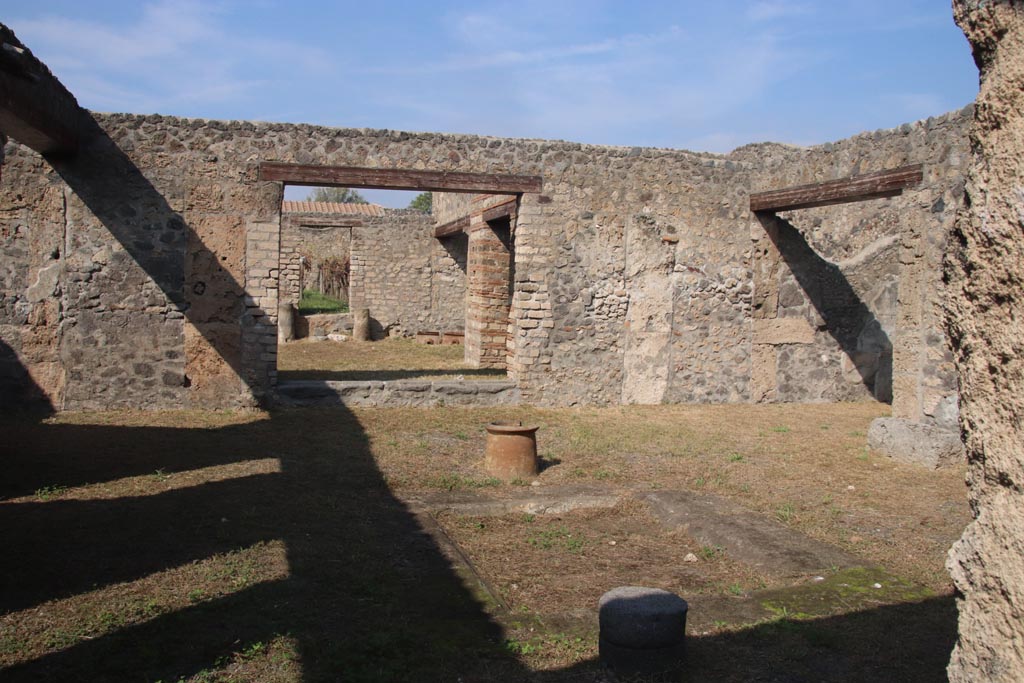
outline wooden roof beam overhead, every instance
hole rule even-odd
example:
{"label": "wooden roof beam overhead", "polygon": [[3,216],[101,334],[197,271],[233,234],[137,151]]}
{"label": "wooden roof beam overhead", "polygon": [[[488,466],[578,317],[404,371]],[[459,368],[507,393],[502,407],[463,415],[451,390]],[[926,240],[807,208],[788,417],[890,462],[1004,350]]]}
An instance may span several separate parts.
{"label": "wooden roof beam overhead", "polygon": [[262,162],[259,168],[260,180],[279,181],[292,185],[311,186],[336,186],[357,188],[499,194],[540,193],[544,182],[541,176],[395,169],[293,164],[276,162]]}
{"label": "wooden roof beam overhead", "polygon": [[919,184],[923,178],[922,164],[907,166],[860,175],[838,180],[797,186],[783,189],[752,193],[750,197],[750,210],[754,212],[775,212],[818,207],[864,200],[899,196],[904,188]]}
{"label": "wooden roof beam overhead", "polygon": [[74,154],[78,150],[85,127],[91,119],[86,111],[80,107],[73,95],[53,76],[49,69],[24,46],[7,26],[0,24],[0,132],[44,155],[54,156]]}

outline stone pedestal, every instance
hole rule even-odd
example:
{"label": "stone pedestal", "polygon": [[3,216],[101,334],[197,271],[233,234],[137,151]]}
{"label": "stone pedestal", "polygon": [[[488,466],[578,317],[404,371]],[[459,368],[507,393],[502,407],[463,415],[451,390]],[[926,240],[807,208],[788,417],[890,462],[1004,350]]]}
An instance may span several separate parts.
{"label": "stone pedestal", "polygon": [[370,317],[368,308],[359,308],[353,312],[353,340],[359,342],[364,342],[371,341]]}
{"label": "stone pedestal", "polygon": [[601,660],[620,676],[642,676],[675,675],[681,671],[685,655],[685,627],[688,608],[686,601],[674,594],[660,589],[632,586],[617,587],[604,594],[599,600],[599,615],[600,629],[599,650]]}
{"label": "stone pedestal", "polygon": [[899,418],[878,418],[872,421],[868,431],[868,446],[898,461],[923,465],[932,469],[954,465],[965,460],[965,451],[959,431]]}
{"label": "stone pedestal", "polygon": [[284,343],[289,342],[295,339],[295,307],[289,302],[281,302],[278,308],[278,343]]}
{"label": "stone pedestal", "polygon": [[486,427],[487,435],[485,459],[485,469],[491,475],[506,481],[533,478],[538,474],[538,463],[536,451],[536,426],[524,426],[518,421],[511,422],[491,422]]}

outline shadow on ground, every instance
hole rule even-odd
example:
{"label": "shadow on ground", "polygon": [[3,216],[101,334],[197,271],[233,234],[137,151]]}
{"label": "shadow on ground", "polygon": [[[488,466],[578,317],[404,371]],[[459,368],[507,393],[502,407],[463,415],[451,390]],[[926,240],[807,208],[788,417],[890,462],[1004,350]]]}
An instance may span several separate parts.
{"label": "shadow on ground", "polygon": [[0,615],[170,569],[261,541],[283,540],[287,548],[288,578],[253,585],[227,596],[120,629],[0,671],[0,680],[176,681],[212,667],[247,644],[286,634],[298,642],[303,681],[452,680],[522,680],[526,674],[504,650],[501,629],[462,585],[439,550],[400,501],[394,498],[377,470],[360,423],[348,412],[337,408],[328,415],[294,412],[275,414],[272,419],[216,429],[139,428],[17,422],[6,424],[7,445],[0,460],[5,473],[0,492],[5,499],[40,489],[108,482],[156,471],[172,473],[253,459],[278,458],[281,471],[210,482],[150,495],[97,500],[56,500],[0,504],[5,549],[0,556]]}
{"label": "shadow on ground", "polygon": [[[281,411],[269,419],[213,429],[57,424],[9,419],[3,424],[7,443],[0,457],[0,500],[31,494],[41,488],[111,482],[159,471],[167,474],[253,460],[277,459],[281,472],[258,473],[145,495],[93,500],[38,499],[0,504],[0,528],[4,528],[4,551],[0,556],[0,616],[184,565],[262,541],[283,540],[287,549],[288,577],[247,586],[234,593],[86,639],[0,671],[2,680],[176,681],[213,669],[247,646],[286,634],[296,642],[302,681],[608,681],[599,664],[591,660],[557,671],[535,672],[508,651],[498,613],[467,590],[435,542],[401,501],[393,496],[375,464],[366,434],[356,417],[341,407],[328,410]],[[782,619],[733,633],[691,637],[685,680],[746,681],[940,681],[955,637],[956,613],[951,598],[936,599],[807,622]]]}

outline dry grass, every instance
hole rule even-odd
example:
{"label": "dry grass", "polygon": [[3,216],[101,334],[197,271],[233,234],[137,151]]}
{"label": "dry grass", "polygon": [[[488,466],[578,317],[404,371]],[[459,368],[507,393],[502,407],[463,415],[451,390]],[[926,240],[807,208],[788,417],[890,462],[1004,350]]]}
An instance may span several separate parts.
{"label": "dry grass", "polygon": [[[629,500],[610,509],[580,510],[558,515],[512,515],[482,518],[447,514],[439,519],[512,609],[550,617],[595,607],[597,597],[617,586],[635,584],[662,588],[684,595],[734,592],[739,593],[764,587],[768,578],[727,558],[718,548],[703,547],[681,531],[662,528],[641,503]],[[699,558],[698,563],[687,563],[684,559],[689,553]]]}
{"label": "dry grass", "polygon": [[469,367],[464,361],[464,347],[460,345],[429,345],[417,342],[413,339],[396,337],[368,343],[327,341],[317,342],[305,340],[278,345],[278,368],[281,379],[368,380],[425,379],[501,379],[507,375],[504,371]]}
{"label": "dry grass", "polygon": [[[538,445],[547,465],[538,479],[542,487],[582,482],[618,490],[696,489],[720,494],[942,594],[949,594],[943,555],[968,520],[962,469],[932,472],[897,464],[864,450],[866,426],[885,407],[868,405],[670,406],[587,409],[327,409],[244,414],[211,412],[63,414],[42,422],[7,421],[0,513],[6,531],[0,571],[0,678],[6,680],[325,681],[418,680],[519,681],[551,669],[551,680],[600,680],[592,639],[558,620],[614,585],[645,582],[690,595],[728,596],[763,586],[766,579],[676,531],[663,529],[636,503],[557,516],[480,518],[440,515],[440,520],[513,609],[511,622],[469,592],[401,500],[424,490],[468,488],[488,497],[519,496],[522,486],[491,481],[482,470],[485,422],[513,418],[539,424]],[[951,600],[896,607],[805,628],[789,620],[694,642],[692,662],[716,680],[748,680],[770,666],[796,667],[810,678],[885,680],[878,658],[891,656],[926,678],[938,670],[948,646]],[[891,630],[906,622],[920,635],[922,663],[889,649]],[[843,675],[814,668],[834,655],[843,657]],[[681,561],[689,551],[701,557],[698,564]]]}
{"label": "dry grass", "polygon": [[[483,424],[494,419],[519,419],[539,425],[538,450],[547,463],[538,480],[545,485],[588,483],[622,488],[700,490],[726,496],[817,538],[840,547],[937,592],[949,592],[951,585],[943,567],[946,552],[969,519],[962,468],[931,472],[870,453],[865,446],[867,428],[872,418],[887,414],[887,407],[869,403],[834,405],[639,406],[581,410],[493,409],[430,412],[405,409],[359,411],[384,475],[398,491],[437,486],[439,473],[455,474],[470,482],[482,478]],[[516,487],[480,489],[495,496],[513,492]]]}

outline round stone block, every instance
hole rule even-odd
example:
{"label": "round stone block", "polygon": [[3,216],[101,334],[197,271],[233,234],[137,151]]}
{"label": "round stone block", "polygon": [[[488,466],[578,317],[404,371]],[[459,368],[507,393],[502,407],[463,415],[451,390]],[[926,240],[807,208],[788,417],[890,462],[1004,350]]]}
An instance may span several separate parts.
{"label": "round stone block", "polygon": [[600,637],[599,642],[599,656],[602,662],[613,670],[618,676],[627,677],[642,676],[644,681],[660,680],[659,675],[671,676],[670,680],[676,680],[675,675],[682,671],[685,658],[685,641],[673,646],[657,648],[630,648],[614,644]]}
{"label": "round stone block", "polygon": [[653,649],[677,646],[684,642],[686,618],[688,607],[686,601],[674,594],[661,589],[633,586],[623,586],[608,591],[599,599],[599,619],[601,640],[618,646],[635,649]]}

